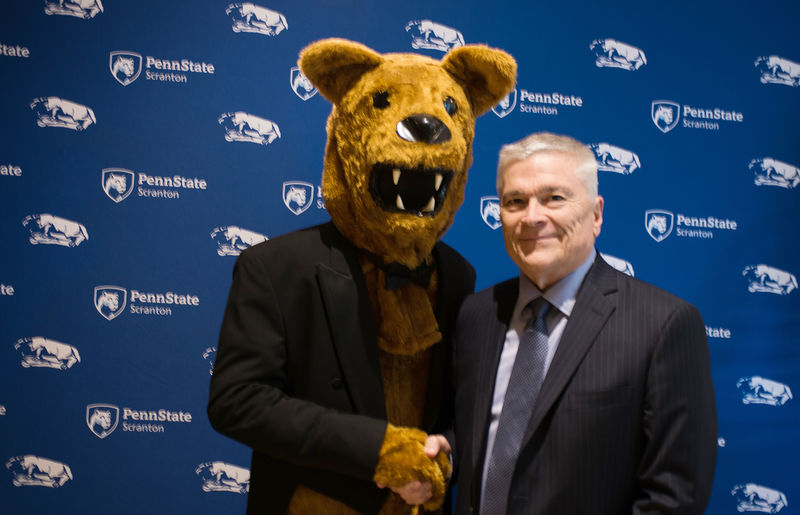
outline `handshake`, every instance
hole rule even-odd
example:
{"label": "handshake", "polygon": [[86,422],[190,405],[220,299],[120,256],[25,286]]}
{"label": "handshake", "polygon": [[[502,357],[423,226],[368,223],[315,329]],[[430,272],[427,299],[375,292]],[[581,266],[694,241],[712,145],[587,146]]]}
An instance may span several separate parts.
{"label": "handshake", "polygon": [[441,506],[444,500],[447,483],[451,474],[450,456],[451,447],[443,435],[429,435],[418,429],[394,426],[389,424],[380,450],[378,464],[373,478],[379,488],[388,487],[410,505],[423,505],[426,510],[436,510]]}

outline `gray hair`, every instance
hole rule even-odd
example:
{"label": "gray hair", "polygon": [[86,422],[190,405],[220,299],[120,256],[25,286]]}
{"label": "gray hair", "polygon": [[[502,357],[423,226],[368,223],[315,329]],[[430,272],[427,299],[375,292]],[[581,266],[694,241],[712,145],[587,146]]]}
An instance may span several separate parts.
{"label": "gray hair", "polygon": [[505,170],[514,163],[528,158],[536,152],[547,151],[555,151],[564,152],[574,157],[578,162],[575,172],[577,176],[586,187],[591,198],[598,195],[597,163],[594,154],[589,147],[572,137],[545,132],[539,132],[530,135],[516,142],[505,145],[500,149],[497,171],[497,188],[498,194],[502,193],[503,182]]}

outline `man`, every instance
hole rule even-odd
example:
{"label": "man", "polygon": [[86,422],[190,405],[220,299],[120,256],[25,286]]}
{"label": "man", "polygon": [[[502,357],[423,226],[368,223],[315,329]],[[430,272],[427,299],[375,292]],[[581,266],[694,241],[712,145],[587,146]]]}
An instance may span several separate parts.
{"label": "man", "polygon": [[[702,513],[710,495],[716,455],[716,412],[704,324],[696,308],[673,295],[614,270],[602,260],[593,246],[602,226],[603,198],[597,194],[597,167],[592,151],[572,138],[540,132],[501,149],[497,183],[506,250],[521,270],[520,276],[468,297],[460,311],[456,332],[456,393],[454,437],[450,438],[457,467],[456,513],[505,514],[543,514]],[[536,303],[539,315],[529,313],[528,303],[542,296]]]}

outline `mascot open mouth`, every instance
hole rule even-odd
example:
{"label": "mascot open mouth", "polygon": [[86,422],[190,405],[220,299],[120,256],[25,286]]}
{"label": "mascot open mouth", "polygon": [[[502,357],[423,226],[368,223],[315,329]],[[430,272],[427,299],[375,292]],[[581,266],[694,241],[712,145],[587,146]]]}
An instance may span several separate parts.
{"label": "mascot open mouth", "polygon": [[377,164],[373,166],[370,182],[370,191],[377,205],[386,211],[413,214],[420,216],[435,216],[444,204],[448,185],[454,175],[452,171],[441,169],[432,169],[419,167],[410,169],[388,164]]}

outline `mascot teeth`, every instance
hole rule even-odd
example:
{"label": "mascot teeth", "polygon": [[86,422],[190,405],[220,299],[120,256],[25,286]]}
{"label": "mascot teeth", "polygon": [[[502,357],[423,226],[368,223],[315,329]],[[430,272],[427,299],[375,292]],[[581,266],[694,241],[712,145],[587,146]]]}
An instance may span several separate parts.
{"label": "mascot teeth", "polygon": [[444,204],[448,185],[453,176],[453,172],[437,169],[416,168],[408,169],[386,164],[378,164],[373,167],[370,183],[370,191],[373,198],[380,208],[386,211],[410,214],[421,216],[435,216]]}

